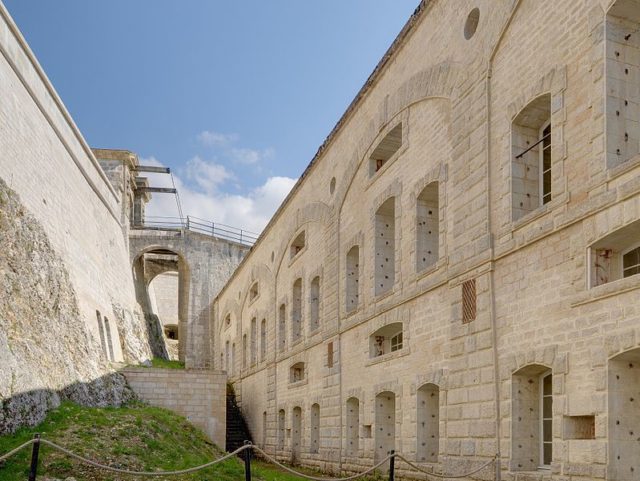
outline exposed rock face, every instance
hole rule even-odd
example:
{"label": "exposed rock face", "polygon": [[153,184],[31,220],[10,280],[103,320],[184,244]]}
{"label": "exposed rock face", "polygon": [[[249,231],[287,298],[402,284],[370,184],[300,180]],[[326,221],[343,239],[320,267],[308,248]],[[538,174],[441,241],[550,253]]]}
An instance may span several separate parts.
{"label": "exposed rock face", "polygon": [[[22,424],[32,425],[42,420],[49,409],[58,405],[61,399],[69,399],[85,405],[117,405],[133,395],[122,376],[111,371],[101,355],[101,348],[88,332],[80,317],[75,293],[62,260],[53,249],[40,225],[22,206],[17,195],[0,178],[0,401],[0,433],[12,432]],[[127,348],[133,358],[146,356],[145,348],[133,342],[135,330],[127,327]]]}

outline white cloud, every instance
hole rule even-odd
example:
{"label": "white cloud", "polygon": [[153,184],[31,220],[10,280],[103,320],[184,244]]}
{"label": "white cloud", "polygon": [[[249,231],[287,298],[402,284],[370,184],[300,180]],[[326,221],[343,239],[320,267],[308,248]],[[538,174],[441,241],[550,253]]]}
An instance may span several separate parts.
{"label": "white cloud", "polygon": [[230,158],[236,163],[248,165],[252,165],[264,160],[268,160],[274,157],[275,152],[273,148],[268,148],[261,150],[246,148],[232,148],[230,151]]}
{"label": "white cloud", "polygon": [[[229,194],[219,190],[221,176],[233,175],[221,166],[195,158],[187,164],[187,178],[196,178],[208,179],[201,182],[195,180],[194,187],[184,183],[182,178],[174,173],[173,177],[181,200],[183,214],[228,225],[257,233],[260,233],[298,179],[276,176],[267,178],[263,184],[245,194]],[[168,194],[154,194],[146,210],[148,216],[163,216],[174,217],[178,215],[178,211],[175,196]],[[150,182],[155,186],[171,186],[171,176],[159,174],[149,174]],[[163,165],[156,159],[152,157],[140,160],[141,164],[150,165]]]}
{"label": "white cloud", "polygon": [[212,147],[226,146],[238,140],[239,136],[234,133],[227,134],[213,131],[204,131],[197,135],[198,141],[202,144],[206,146],[214,146]]}
{"label": "white cloud", "polygon": [[211,194],[217,191],[218,186],[236,177],[222,165],[205,161],[198,156],[196,156],[188,161],[186,167],[186,174],[187,178],[196,184],[207,193]]}

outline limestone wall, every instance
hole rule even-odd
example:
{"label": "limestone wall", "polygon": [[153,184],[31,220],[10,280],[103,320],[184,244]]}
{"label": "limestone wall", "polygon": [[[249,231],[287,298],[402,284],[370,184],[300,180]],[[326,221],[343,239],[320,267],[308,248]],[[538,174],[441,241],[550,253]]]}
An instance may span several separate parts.
{"label": "limestone wall", "polygon": [[117,404],[128,396],[124,380],[110,369],[110,362],[139,362],[151,356],[147,326],[137,306],[128,253],[128,210],[127,193],[111,184],[4,7],[0,4],[0,166],[0,191],[3,201],[0,207],[0,238],[4,247],[0,253],[3,292],[1,314],[3,340],[0,391],[3,410],[0,431],[11,431],[21,424],[39,422],[47,409],[56,405],[62,396],[89,404]]}
{"label": "limestone wall", "polygon": [[[607,13],[625,16],[639,27],[635,0],[570,2],[493,0],[448,2],[426,1],[386,56],[215,303],[215,362],[227,367],[254,437],[279,457],[290,460],[299,449],[302,463],[332,469],[359,470],[372,464],[383,443],[379,433],[395,437],[394,448],[428,468],[459,474],[499,455],[503,478],[638,479],[637,454],[607,435],[610,409],[619,409],[622,395],[609,394],[606,380],[619,371],[620,363],[611,371],[609,359],[639,347],[638,275],[591,287],[592,248],[606,244],[613,258],[640,244],[640,158],[636,155],[612,167],[605,151],[606,136],[625,137],[618,124],[606,123],[604,116],[633,105],[640,78],[631,46],[617,52],[630,57],[624,69],[604,76],[606,56],[615,56],[615,48],[606,48]],[[512,123],[517,116],[533,124],[546,114],[551,126],[550,178],[522,171],[512,144]],[[253,332],[252,318],[267,324],[265,355],[252,358]],[[437,431],[424,421],[424,393],[438,397]],[[392,392],[395,408],[390,423],[382,423],[377,398]],[[520,204],[531,190],[550,193],[550,202],[537,201],[529,213]],[[629,92],[628,106],[607,104],[604,91]],[[316,402],[319,406],[319,452],[314,453],[311,416]],[[542,402],[543,377],[552,372],[551,407]],[[315,297],[319,297],[320,328],[310,323]],[[310,285],[320,276],[320,296],[311,295]],[[351,449],[353,423],[357,432],[358,449]],[[300,449],[293,433],[301,417]],[[396,127],[402,124],[399,146],[394,148]],[[611,456],[627,458],[608,469]],[[619,45],[621,27],[609,31]],[[395,335],[397,323],[402,323],[402,344]],[[386,208],[391,197],[396,205],[391,215]],[[304,379],[292,374],[304,364]],[[492,477],[490,468],[480,476]]]}
{"label": "limestone wall", "polygon": [[220,371],[163,369],[153,368],[128,368],[122,371],[126,377],[131,387],[140,398],[152,405],[169,409],[183,416],[205,432],[211,441],[221,448],[225,447],[226,427],[226,374]]}

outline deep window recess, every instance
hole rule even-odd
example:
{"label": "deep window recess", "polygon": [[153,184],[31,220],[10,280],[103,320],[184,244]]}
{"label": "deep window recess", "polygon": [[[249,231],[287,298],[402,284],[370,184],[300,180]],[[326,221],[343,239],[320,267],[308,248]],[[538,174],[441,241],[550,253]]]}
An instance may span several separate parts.
{"label": "deep window recess", "polygon": [[370,357],[373,358],[403,349],[403,327],[402,323],[392,323],[379,329],[370,336]]}
{"label": "deep window recess", "polygon": [[250,348],[251,354],[250,352],[251,365],[256,364],[257,356],[257,322],[256,318],[252,318],[251,323],[251,329],[250,333],[251,337],[250,342]]}
{"label": "deep window recess", "polygon": [[265,361],[266,353],[266,344],[267,340],[266,333],[266,319],[261,320],[260,337],[260,362]]}
{"label": "deep window recess", "polygon": [[550,122],[551,108],[551,94],[545,94],[532,101],[513,120],[512,131],[512,219],[516,220],[533,211],[552,200],[552,127]]}
{"label": "deep window recess", "polygon": [[290,367],[290,382],[292,383],[304,380],[305,376],[305,365],[303,362],[299,362]]}
{"label": "deep window recess", "polygon": [[319,328],[320,314],[320,278],[321,277],[317,276],[312,279],[310,286],[310,316],[309,320],[310,326],[310,331],[312,332]]}
{"label": "deep window recess", "polygon": [[249,296],[250,301],[254,300],[258,295],[258,284],[257,282],[253,284],[250,289]]}
{"label": "deep window recess", "polygon": [[277,441],[277,446],[279,450],[283,450],[285,442],[285,412],[282,408],[278,413],[278,418]]}
{"label": "deep window recess", "polygon": [[622,254],[623,273],[623,277],[628,277],[640,273],[640,246],[638,246]]}
{"label": "deep window recess", "polygon": [[286,308],[285,303],[281,304],[279,309],[278,332],[278,337],[279,349],[281,352],[285,350],[286,346]]}
{"label": "deep window recess", "polygon": [[387,391],[377,395],[375,399],[375,461],[378,462],[386,458],[389,452],[395,448],[395,393]]}
{"label": "deep window recess", "polygon": [[349,312],[356,310],[358,308],[359,298],[359,279],[360,275],[359,260],[359,247],[356,245],[351,248],[348,252],[346,258],[346,311]]}
{"label": "deep window recess", "polygon": [[371,177],[384,166],[387,161],[392,158],[402,145],[402,122],[390,130],[376,147],[371,155],[369,160],[370,166],[369,173]]}
{"label": "deep window recess", "polygon": [[347,411],[346,416],[347,427],[346,425],[347,443],[347,454],[351,456],[355,456],[358,454],[359,446],[359,425],[360,421],[359,410],[359,400],[354,397],[347,399],[346,407]]}
{"label": "deep window recess", "polygon": [[611,233],[602,239],[596,242],[589,248],[590,258],[590,276],[589,285],[593,287],[624,278],[640,274],[640,221],[636,221]]}
{"label": "deep window recess", "polygon": [[466,281],[462,284],[462,323],[468,323],[476,319],[477,310],[476,289],[476,282],[474,278],[470,280]]}
{"label": "deep window recess", "polygon": [[320,408],[319,404],[315,403],[311,407],[311,429],[310,450],[313,455],[319,452],[320,436]]}
{"label": "deep window recess", "polygon": [[549,469],[552,460],[553,444],[553,416],[552,373],[546,367],[538,365],[531,365],[521,369],[514,374],[512,380],[512,411],[511,415],[512,435],[512,470],[518,471],[532,471],[538,469]]}
{"label": "deep window recess", "polygon": [[395,278],[395,198],[393,197],[383,203],[376,212],[375,219],[375,294],[380,295],[392,289]]}
{"label": "deep window recess", "polygon": [[298,278],[293,284],[291,317],[292,319],[292,343],[293,343],[300,339],[302,335],[302,279]]}
{"label": "deep window recess", "polygon": [[439,200],[438,183],[434,182],[427,185],[422,191],[418,197],[417,202],[416,225],[416,270],[419,272],[435,264],[438,260],[439,238]]}
{"label": "deep window recess", "polygon": [[247,336],[248,335],[244,334],[242,340],[242,367],[245,368],[247,367],[247,348],[248,350],[247,341]]}
{"label": "deep window recess", "polygon": [[231,316],[232,315],[228,314],[227,315],[225,318],[225,327],[226,327],[230,326],[231,322]]}
{"label": "deep window recess", "polygon": [[230,375],[233,373],[230,370],[230,359],[231,354],[230,349],[230,343],[228,339],[225,344],[225,361],[224,368],[226,372]]}
{"label": "deep window recess", "polygon": [[607,12],[605,29],[606,35],[606,110],[607,167],[614,167],[638,155],[640,151],[640,123],[637,118],[640,104],[640,0],[617,0]]}
{"label": "deep window recess", "polygon": [[305,247],[306,239],[305,230],[299,233],[291,244],[290,251],[290,258],[292,259]]}
{"label": "deep window recess", "polygon": [[419,462],[437,462],[439,450],[439,387],[433,384],[425,384],[417,390],[417,439],[416,460]]}

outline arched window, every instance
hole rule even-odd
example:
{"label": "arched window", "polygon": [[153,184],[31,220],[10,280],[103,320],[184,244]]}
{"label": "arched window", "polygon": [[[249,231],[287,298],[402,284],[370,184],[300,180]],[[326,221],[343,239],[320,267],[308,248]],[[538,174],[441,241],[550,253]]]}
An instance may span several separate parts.
{"label": "arched window", "polygon": [[417,198],[416,229],[416,270],[419,272],[435,264],[438,260],[439,240],[439,195],[437,182],[432,182],[425,187]]}
{"label": "arched window", "polygon": [[354,397],[347,399],[346,408],[347,409],[346,416],[346,438],[347,444],[346,449],[348,456],[354,456],[358,455],[359,447],[359,427],[360,423],[359,408],[359,400]]}
{"label": "arched window", "polygon": [[417,426],[417,435],[416,458],[417,462],[437,462],[439,450],[439,387],[433,384],[426,384],[417,389],[417,414],[416,418]]}
{"label": "arched window", "polygon": [[311,419],[310,425],[311,429],[310,438],[310,450],[313,455],[319,452],[320,436],[320,408],[319,404],[315,403],[311,407]]}
{"label": "arched window", "polygon": [[231,353],[230,350],[230,342],[228,339],[225,344],[225,363],[224,368],[226,372],[230,375],[232,374],[230,371],[230,357]]}
{"label": "arched window", "polygon": [[359,246],[355,244],[348,252],[346,258],[346,305],[345,307],[347,312],[353,312],[358,308],[359,300],[359,280],[360,276],[359,257]]}
{"label": "arched window", "polygon": [[375,461],[378,462],[386,457],[390,451],[395,449],[395,393],[387,391],[377,395],[375,399]]}
{"label": "arched window", "polygon": [[251,321],[251,349],[250,347],[251,355],[250,353],[251,359],[251,365],[255,365],[257,361],[257,321],[255,317]]}
{"label": "arched window", "polygon": [[266,356],[266,345],[267,341],[266,332],[266,319],[261,320],[260,337],[260,358],[261,362],[265,360]]}
{"label": "arched window", "polygon": [[513,220],[516,220],[552,200],[552,138],[551,111],[551,94],[545,94],[532,101],[517,115],[512,124],[512,194]]}
{"label": "arched window", "polygon": [[392,323],[379,329],[370,336],[370,357],[373,358],[403,349],[404,344],[403,335],[403,323]]}
{"label": "arched window", "polygon": [[514,374],[512,380],[512,470],[530,471],[538,469],[549,469],[552,460],[553,430],[553,412],[552,373],[547,367],[539,365],[530,365],[521,369]]}
{"label": "arched window", "polygon": [[286,307],[284,303],[280,305],[279,311],[278,330],[278,339],[280,353],[284,351],[286,347]]}
{"label": "arched window", "polygon": [[292,343],[294,343],[301,338],[302,334],[302,279],[298,277],[293,284],[291,317],[292,321]]}
{"label": "arched window", "polygon": [[232,345],[231,358],[229,363],[230,369],[230,376],[232,376],[235,374],[235,370],[236,350],[236,345],[234,342]]}
{"label": "arched window", "polygon": [[382,204],[376,212],[375,217],[375,280],[375,294],[380,295],[392,289],[395,281],[395,198],[391,197]]}
{"label": "arched window", "polygon": [[285,442],[285,417],[286,417],[284,409],[280,409],[278,413],[278,419],[277,442],[277,446],[278,450],[283,450]]}
{"label": "arched window", "polygon": [[310,331],[312,332],[319,328],[320,314],[320,278],[321,277],[317,276],[312,279],[310,286],[310,316],[309,320],[310,326]]}

